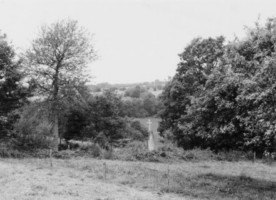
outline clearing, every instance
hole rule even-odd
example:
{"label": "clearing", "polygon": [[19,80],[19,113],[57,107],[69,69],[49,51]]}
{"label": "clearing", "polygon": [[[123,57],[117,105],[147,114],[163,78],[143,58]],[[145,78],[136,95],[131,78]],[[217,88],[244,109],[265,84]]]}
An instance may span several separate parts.
{"label": "clearing", "polygon": [[276,199],[276,166],[261,163],[241,162],[223,162],[215,161],[187,162],[171,164],[160,163],[132,162],[78,158],[65,160],[59,159],[53,159],[53,167],[50,167],[50,163],[49,159],[0,159],[0,200],[7,200],[75,200],[153,200],[157,199],[164,200],[178,200],[193,199],[197,200],[208,199],[226,200],[227,199],[265,199],[269,200]]}

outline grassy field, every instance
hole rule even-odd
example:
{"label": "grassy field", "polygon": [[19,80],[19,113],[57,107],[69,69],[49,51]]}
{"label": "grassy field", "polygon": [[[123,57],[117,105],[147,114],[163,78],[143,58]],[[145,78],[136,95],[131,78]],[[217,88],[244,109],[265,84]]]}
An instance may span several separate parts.
{"label": "grassy field", "polygon": [[54,159],[52,168],[48,159],[25,159],[21,160],[9,159],[0,159],[0,200],[49,200],[53,199],[58,200],[92,200],[153,200],[157,199],[164,200],[179,200],[192,199],[196,200],[211,199],[218,200],[239,199],[250,200],[255,199],[272,200],[276,200],[276,166],[261,163],[241,162],[188,162],[172,164],[151,163],[143,162],[132,162],[101,160],[80,158],[78,159],[62,160]]}

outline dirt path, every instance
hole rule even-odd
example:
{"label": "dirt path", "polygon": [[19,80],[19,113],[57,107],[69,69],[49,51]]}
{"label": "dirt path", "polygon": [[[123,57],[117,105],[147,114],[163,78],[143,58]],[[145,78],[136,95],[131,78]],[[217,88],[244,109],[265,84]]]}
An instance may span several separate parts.
{"label": "dirt path", "polygon": [[72,200],[70,199],[78,200],[146,200],[153,200],[157,199],[162,200],[179,200],[184,198],[171,194],[159,194],[150,191],[132,187],[128,185],[119,184],[98,179],[93,176],[89,176],[89,172],[79,170],[72,168],[67,168],[59,164],[52,168],[49,167],[45,161],[39,160],[24,161],[12,160],[0,160],[0,188],[1,200]]}

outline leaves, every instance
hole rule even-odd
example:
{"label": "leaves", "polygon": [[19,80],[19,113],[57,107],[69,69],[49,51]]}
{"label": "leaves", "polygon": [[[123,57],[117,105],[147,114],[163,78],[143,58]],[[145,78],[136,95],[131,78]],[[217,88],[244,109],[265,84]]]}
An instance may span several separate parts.
{"label": "leaves", "polygon": [[11,125],[16,119],[15,115],[12,114],[13,111],[23,105],[24,101],[25,102],[29,92],[29,89],[24,87],[22,82],[23,76],[20,71],[21,67],[21,61],[15,59],[15,54],[12,46],[8,43],[5,35],[0,35],[0,136],[6,135],[8,130],[12,129]]}
{"label": "leaves", "polygon": [[276,80],[275,43],[276,45],[275,32],[276,28],[275,19],[267,22],[266,26],[258,26],[250,30],[246,39],[241,41],[235,41],[226,45],[222,37],[205,39],[198,38],[194,40],[187,46],[182,54],[180,54],[181,58],[176,74],[173,79],[167,86],[162,95],[164,107],[162,114],[161,131],[172,130],[178,144],[186,148],[199,147],[217,149],[252,149],[261,152],[266,148],[272,149],[275,145],[276,103],[276,92],[275,87]]}
{"label": "leaves", "polygon": [[71,92],[75,90],[74,88],[86,82],[89,77],[83,72],[86,67],[96,56],[91,40],[92,39],[85,29],[79,26],[76,20],[62,20],[48,26],[44,26],[41,28],[39,36],[32,43],[32,47],[26,52],[25,59],[26,71],[29,75],[30,79],[34,80],[37,87],[37,92],[50,98],[55,97],[55,90],[58,94],[57,95],[58,98],[64,96],[64,92],[61,96],[60,90],[65,91],[71,89]]}

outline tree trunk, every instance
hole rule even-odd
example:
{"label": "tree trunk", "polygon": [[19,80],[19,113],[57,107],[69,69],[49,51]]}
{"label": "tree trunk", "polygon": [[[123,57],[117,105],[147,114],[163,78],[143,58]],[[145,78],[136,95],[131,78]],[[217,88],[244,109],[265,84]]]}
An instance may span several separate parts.
{"label": "tree trunk", "polygon": [[59,137],[59,127],[58,116],[57,111],[54,111],[53,122],[54,120],[53,127],[53,149],[54,151],[58,151]]}
{"label": "tree trunk", "polygon": [[53,117],[53,149],[54,151],[58,151],[59,137],[59,129],[58,112],[58,101],[59,83],[59,73],[60,63],[58,63],[56,67],[55,74],[55,75],[53,78],[53,111],[52,109]]}

